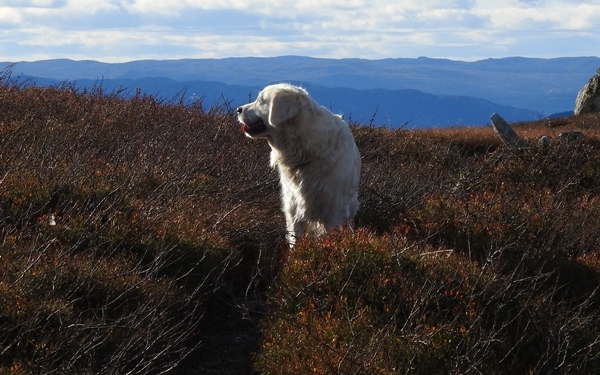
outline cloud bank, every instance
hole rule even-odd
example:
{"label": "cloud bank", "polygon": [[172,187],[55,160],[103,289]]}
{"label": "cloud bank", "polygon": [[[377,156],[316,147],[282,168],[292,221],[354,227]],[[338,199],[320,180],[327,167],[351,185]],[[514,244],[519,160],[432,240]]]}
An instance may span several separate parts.
{"label": "cloud bank", "polygon": [[0,61],[38,60],[52,58],[90,59],[113,62],[143,59],[214,58],[238,56],[263,56],[300,55],[335,58],[440,57],[464,60],[510,56],[548,57],[597,55],[600,42],[600,0],[585,1],[565,0],[499,0],[494,2],[479,0],[399,0],[394,2],[379,0],[304,0],[295,1],[275,0],[96,0],[0,0]]}

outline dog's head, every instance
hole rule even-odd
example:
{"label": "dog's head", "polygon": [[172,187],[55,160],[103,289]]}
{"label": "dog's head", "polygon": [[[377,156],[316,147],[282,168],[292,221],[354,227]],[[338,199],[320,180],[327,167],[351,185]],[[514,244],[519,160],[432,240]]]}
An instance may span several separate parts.
{"label": "dog's head", "polygon": [[298,116],[301,111],[311,104],[307,92],[302,88],[287,84],[275,84],[264,88],[258,95],[257,100],[253,102],[237,108],[238,119],[242,124],[242,131],[248,136],[252,138],[267,138],[273,135],[276,130],[286,123]]}

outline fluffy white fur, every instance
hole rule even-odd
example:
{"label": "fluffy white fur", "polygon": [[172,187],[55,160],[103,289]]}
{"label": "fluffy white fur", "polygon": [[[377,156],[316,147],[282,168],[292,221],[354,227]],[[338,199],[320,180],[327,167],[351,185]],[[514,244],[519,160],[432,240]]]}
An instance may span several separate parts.
{"label": "fluffy white fur", "polygon": [[305,234],[320,235],[334,227],[352,220],[358,209],[358,191],[361,164],[360,155],[349,127],[340,116],[335,115],[312,100],[304,89],[287,84],[278,84],[265,87],[260,93],[256,101],[237,108],[238,120],[243,124],[242,129],[248,137],[266,139],[271,147],[270,163],[273,168],[277,168],[280,174],[282,203],[286,219],[288,241],[292,245]]}

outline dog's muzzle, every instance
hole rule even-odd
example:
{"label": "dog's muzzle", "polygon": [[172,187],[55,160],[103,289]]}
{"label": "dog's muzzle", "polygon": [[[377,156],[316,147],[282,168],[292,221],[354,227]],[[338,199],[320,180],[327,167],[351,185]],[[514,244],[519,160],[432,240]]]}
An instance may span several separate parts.
{"label": "dog's muzzle", "polygon": [[252,136],[260,134],[266,131],[267,127],[265,123],[262,119],[257,116],[248,115],[247,111],[245,111],[244,107],[238,107],[237,110],[238,116],[238,120],[242,125],[242,131],[248,135]]}

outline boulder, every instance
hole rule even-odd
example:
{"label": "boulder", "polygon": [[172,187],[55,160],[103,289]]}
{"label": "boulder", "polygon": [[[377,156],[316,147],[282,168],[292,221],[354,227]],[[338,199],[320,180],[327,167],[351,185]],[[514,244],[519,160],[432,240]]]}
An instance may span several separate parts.
{"label": "boulder", "polygon": [[591,78],[588,83],[584,86],[578,94],[576,100],[576,104],[574,112],[575,115],[579,115],[587,113],[596,112],[600,112],[600,67],[598,70],[598,74]]}

